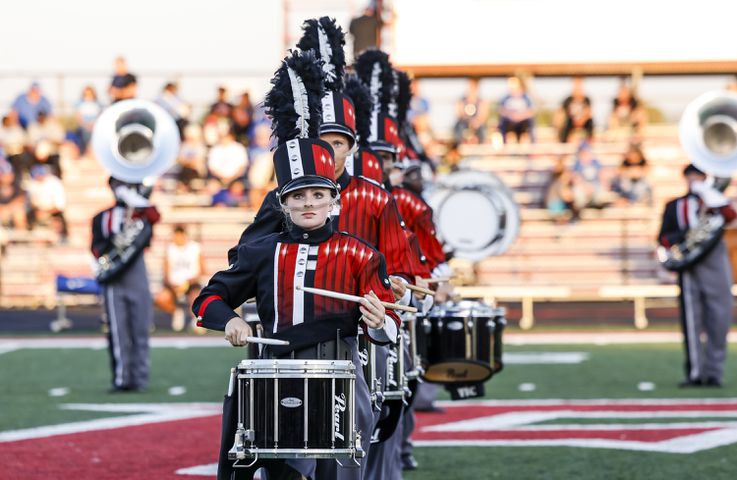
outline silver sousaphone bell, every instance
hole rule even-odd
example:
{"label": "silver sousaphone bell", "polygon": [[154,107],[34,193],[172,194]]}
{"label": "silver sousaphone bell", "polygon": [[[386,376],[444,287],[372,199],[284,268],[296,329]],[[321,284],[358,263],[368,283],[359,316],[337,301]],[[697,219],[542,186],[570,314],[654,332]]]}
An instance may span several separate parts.
{"label": "silver sousaphone bell", "polygon": [[179,131],[172,116],[155,103],[146,100],[132,99],[118,102],[107,108],[96,121],[92,135],[92,147],[97,159],[110,173],[116,179],[131,183],[142,183],[146,179],[152,179],[160,175],[171,167],[178,155],[180,143]]}
{"label": "silver sousaphone bell", "polygon": [[681,118],[679,125],[679,136],[681,144],[692,163],[708,174],[718,178],[730,178],[737,169],[737,93],[722,91],[712,91],[703,94],[688,104]]}

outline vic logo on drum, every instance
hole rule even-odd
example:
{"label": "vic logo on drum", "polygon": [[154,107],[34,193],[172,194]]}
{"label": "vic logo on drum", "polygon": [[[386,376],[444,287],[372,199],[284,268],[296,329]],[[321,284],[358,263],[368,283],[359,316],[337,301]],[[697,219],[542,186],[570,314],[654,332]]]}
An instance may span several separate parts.
{"label": "vic logo on drum", "polygon": [[345,394],[341,393],[340,396],[334,396],[334,426],[335,424],[334,431],[335,437],[344,442],[344,436],[341,432],[341,418],[346,409],[346,401]]}

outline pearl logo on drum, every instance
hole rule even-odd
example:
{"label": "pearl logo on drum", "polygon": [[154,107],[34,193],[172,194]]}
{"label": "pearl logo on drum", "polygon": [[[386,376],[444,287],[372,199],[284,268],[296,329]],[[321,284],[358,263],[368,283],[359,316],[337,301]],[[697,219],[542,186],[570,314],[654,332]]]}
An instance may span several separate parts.
{"label": "pearl logo on drum", "polygon": [[334,396],[334,433],[336,438],[341,440],[341,441],[345,440],[344,436],[341,432],[341,418],[346,410],[346,399],[345,394],[341,393],[339,396],[337,395]]}
{"label": "pearl logo on drum", "polygon": [[463,323],[459,321],[450,321],[446,326],[447,329],[453,331],[458,331],[463,329]]}
{"label": "pearl logo on drum", "polygon": [[298,398],[294,397],[286,397],[282,399],[281,399],[280,403],[283,407],[290,408],[297,408],[301,406],[302,405],[302,401]]}

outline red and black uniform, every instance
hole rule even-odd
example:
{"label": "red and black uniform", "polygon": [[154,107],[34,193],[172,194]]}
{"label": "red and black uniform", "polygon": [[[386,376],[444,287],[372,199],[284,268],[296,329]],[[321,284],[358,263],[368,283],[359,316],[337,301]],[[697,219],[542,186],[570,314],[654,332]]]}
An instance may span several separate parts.
{"label": "red and black uniform", "polygon": [[407,189],[400,187],[393,187],[391,192],[396,202],[400,213],[405,222],[408,229],[416,234],[422,253],[426,256],[430,270],[432,270],[438,265],[446,261],[445,254],[442,246],[436,236],[436,232],[433,220],[433,212],[430,206],[420,197]]}
{"label": "red and black uniform", "polygon": [[[338,229],[360,238],[381,252],[386,259],[387,271],[392,275],[400,275],[412,281],[414,273],[409,267],[410,246],[407,241],[404,224],[396,207],[396,203],[390,194],[380,186],[362,178],[351,177],[346,171],[336,180],[341,188],[340,192],[341,196]],[[266,197],[252,224],[243,233],[239,241],[239,246],[271,233],[283,231],[285,224],[285,218],[275,192],[271,191]],[[234,263],[238,246],[228,252],[229,264]]]}
{"label": "red and black uniform", "polygon": [[[266,236],[238,246],[236,259],[228,269],[215,274],[194,303],[193,310],[200,319],[200,326],[216,330],[224,330],[228,321],[236,316],[233,311],[247,299],[256,296],[260,321],[267,336],[290,341],[289,347],[269,347],[277,355],[293,350],[298,350],[320,342],[334,340],[338,329],[343,337],[355,336],[360,315],[358,303],[318,296],[296,289],[297,286],[313,287],[361,296],[372,291],[383,301],[394,302],[383,256],[369,245],[350,235],[334,231],[330,220],[325,226],[316,230],[306,231],[294,225],[286,232]],[[399,317],[392,311],[386,312],[399,326]],[[371,338],[371,331],[362,324],[365,331]]]}

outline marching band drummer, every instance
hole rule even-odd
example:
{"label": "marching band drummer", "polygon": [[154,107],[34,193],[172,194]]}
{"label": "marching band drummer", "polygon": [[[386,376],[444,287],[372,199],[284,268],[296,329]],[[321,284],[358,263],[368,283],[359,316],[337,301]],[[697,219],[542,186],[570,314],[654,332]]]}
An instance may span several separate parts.
{"label": "marching band drummer", "polygon": [[[286,231],[262,236],[238,246],[235,260],[228,269],[215,274],[194,303],[193,309],[203,327],[224,331],[226,339],[233,345],[243,345],[252,328],[232,311],[250,297],[256,296],[259,316],[267,336],[290,341],[290,346],[266,347],[266,355],[278,358],[319,359],[326,352],[339,355],[344,350],[356,365],[356,428],[362,433],[362,448],[367,452],[372,426],[372,414],[368,389],[364,380],[355,342],[358,325],[376,343],[396,342],[399,319],[394,313],[385,311],[381,302],[394,300],[383,256],[358,238],[337,231],[328,213],[340,202],[335,178],[332,146],[316,138],[319,134],[322,89],[320,68],[312,52],[292,52],[271,82],[275,85],[266,97],[265,105],[274,122],[274,133],[280,143],[273,156],[278,185],[276,195],[288,225]],[[223,419],[223,430],[218,479],[252,478],[256,468],[267,467],[270,480],[298,478],[325,479],[362,479],[363,468],[343,468],[334,460],[285,460],[261,461],[249,468],[233,468],[226,456],[235,434],[235,413],[229,410],[226,397]],[[363,296],[360,304],[313,295],[300,290],[298,286],[323,288]],[[343,340],[335,341],[338,331]]]}

